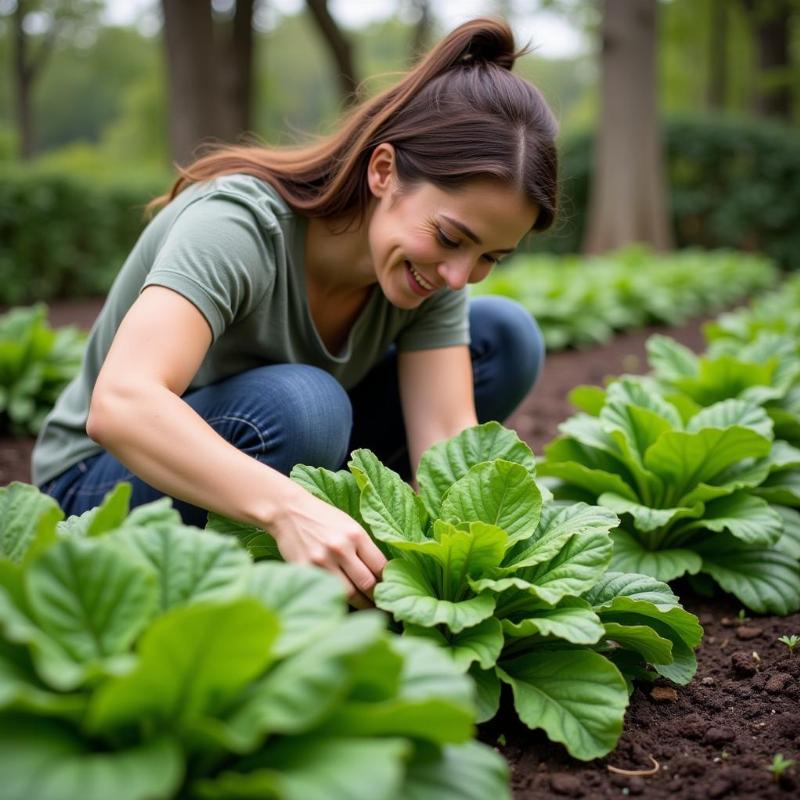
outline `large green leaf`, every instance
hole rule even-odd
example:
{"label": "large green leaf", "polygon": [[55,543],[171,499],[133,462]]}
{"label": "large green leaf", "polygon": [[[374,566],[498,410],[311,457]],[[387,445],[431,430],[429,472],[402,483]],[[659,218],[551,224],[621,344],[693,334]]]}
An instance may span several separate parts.
{"label": "large green leaf", "polygon": [[753,492],[771,503],[795,507],[800,507],[800,469],[788,469],[775,472],[769,475]]}
{"label": "large green leaf", "polygon": [[246,551],[231,537],[182,525],[157,524],[146,527],[127,527],[115,534],[112,541],[130,550],[150,565],[157,574],[160,593],[160,607],[163,611],[179,605],[206,599],[226,599],[242,595],[247,584],[251,561]]}
{"label": "large green leaf", "polygon": [[457,666],[465,672],[475,661],[484,669],[492,669],[499,657],[504,643],[503,628],[499,620],[494,618],[489,618],[475,626],[463,630],[458,633],[445,635],[438,628],[415,625],[405,625],[405,633],[414,637],[426,639],[447,652]]}
{"label": "large green leaf", "polygon": [[608,533],[586,532],[573,535],[553,557],[544,562],[517,570],[515,576],[524,580],[536,587],[536,595],[547,603],[555,604],[568,595],[580,595],[594,584],[608,566],[612,551],[612,543]]}
{"label": "large green leaf", "polygon": [[692,377],[696,375],[698,370],[698,359],[693,351],[669,337],[661,335],[653,335],[647,339],[646,348],[650,365],[658,377],[670,381],[683,377]]}
{"label": "large green leaf", "polygon": [[267,531],[250,524],[238,522],[213,513],[209,513],[206,530],[233,537],[249,552],[254,559],[275,560],[283,560],[275,540]]}
{"label": "large green leaf", "polygon": [[12,710],[45,716],[70,718],[79,721],[82,717],[87,704],[87,696],[77,692],[67,693],[47,691],[35,677],[29,661],[28,654],[22,649],[0,639],[0,708],[5,712]]}
{"label": "large green leaf", "polygon": [[[357,676],[352,665],[368,656],[384,635],[384,617],[376,612],[365,612],[347,617],[334,627],[327,629],[315,642],[313,647],[303,648],[279,663],[249,689],[224,720],[224,727],[219,732],[228,748],[240,752],[250,752],[267,733],[299,734],[310,730],[344,700]],[[393,667],[387,669],[390,681],[398,682],[402,659],[395,657]],[[387,675],[379,675],[381,681]]]}
{"label": "large green leaf", "polygon": [[50,497],[41,493],[36,487],[24,483],[14,482],[0,489],[0,556],[15,563],[21,563],[31,548],[39,549],[54,541],[57,522],[63,518],[63,514],[57,503]]}
{"label": "large green leaf", "polygon": [[625,680],[614,665],[598,653],[588,650],[571,648],[562,650],[546,649],[503,662],[496,668],[500,678],[512,687],[515,705],[520,718],[528,727],[544,729],[550,739],[564,744],[571,756],[583,760],[590,760],[604,755],[614,748],[621,733],[628,696]]}
{"label": "large green leaf", "polygon": [[[736,426],[723,429],[705,428],[697,432],[666,431],[647,451],[644,458],[646,466],[661,476],[669,487],[668,496],[677,500],[683,497],[688,489],[711,480],[726,468],[743,459],[767,455],[771,446],[770,440],[748,428]],[[683,499],[683,505],[689,505],[689,501]]]}
{"label": "large green leaf", "polygon": [[101,535],[118,528],[125,522],[129,512],[129,503],[132,490],[131,483],[121,482],[108,492],[99,506],[90,509],[79,516],[72,516],[57,525],[58,533],[63,536],[91,537]]}
{"label": "large green leaf", "polygon": [[486,746],[473,741],[460,745],[449,745],[428,758],[416,757],[410,762],[401,794],[402,800],[487,800],[511,800],[508,784],[508,767],[502,756]]}
{"label": "large green leaf", "polygon": [[[647,626],[661,637],[669,640],[672,644],[672,658],[666,662],[651,661],[659,673],[679,684],[687,684],[696,672],[696,661],[694,650],[700,642],[703,631],[696,617],[680,607],[660,608],[649,602],[629,597],[619,596],[598,613],[604,625],[611,623],[631,627]],[[631,639],[623,643],[629,648],[638,650]]]}
{"label": "large green leaf", "polygon": [[621,646],[639,653],[646,661],[652,664],[666,664],[672,662],[672,643],[669,639],[662,637],[651,627],[647,625],[624,625],[614,622],[606,622],[604,626],[606,639],[615,642]]}
{"label": "large green leaf", "polygon": [[666,609],[678,605],[678,599],[667,584],[647,575],[632,573],[607,571],[583,596],[596,611],[606,607],[617,597],[624,596],[651,602],[659,608]]}
{"label": "large green leaf", "polygon": [[736,427],[748,429],[767,439],[771,440],[773,435],[772,423],[764,409],[742,400],[728,399],[714,404],[703,409],[691,418],[686,427],[687,432],[697,432],[709,429],[723,430],[727,428]]}
{"label": "large green leaf", "polygon": [[638,537],[625,530],[619,529],[612,533],[613,551],[610,566],[613,571],[640,573],[667,582],[686,574],[692,575],[700,571],[702,564],[702,559],[694,549],[673,547],[658,549],[647,549]]}
{"label": "large green leaf", "polygon": [[704,506],[701,502],[690,507],[658,508],[631,501],[622,496],[611,493],[603,493],[598,499],[599,504],[608,508],[618,514],[628,513],[632,518],[634,527],[637,531],[650,532],[663,528],[678,520],[685,518],[694,518],[703,514]]}
{"label": "large green leaf", "polygon": [[616,515],[608,509],[579,502],[567,504],[561,503],[551,503],[543,506],[538,529],[529,540],[519,542],[507,552],[502,564],[503,574],[514,574],[518,569],[542,563],[552,558],[559,552],[570,537],[575,535],[604,534],[615,528],[619,521]]}
{"label": "large green leaf", "polygon": [[95,752],[71,729],[51,721],[24,717],[4,716],[0,722],[0,783],[4,800],[105,800],[112,797],[116,800],[149,800],[172,797],[179,787],[183,771],[182,755],[176,743],[168,738],[156,737],[140,745],[118,750]]}
{"label": "large green leaf", "polygon": [[325,630],[345,617],[346,611],[344,586],[337,576],[317,568],[298,564],[261,562],[253,566],[249,574],[248,593],[258,597],[264,605],[278,613],[280,621],[280,632],[274,648],[275,657],[282,657],[307,646]]}
{"label": "large green leaf", "polygon": [[508,537],[504,531],[494,525],[481,522],[469,522],[467,529],[459,528],[442,520],[437,520],[434,524],[434,534],[438,547],[430,549],[430,555],[437,561],[441,568],[441,584],[436,595],[442,600],[456,600],[463,597],[467,591],[467,579],[479,577],[500,564],[508,547]]}
{"label": "large green leaf", "polygon": [[28,602],[33,616],[41,630],[58,643],[73,660],[84,663],[96,661],[125,652],[154,613],[157,602],[156,574],[147,565],[129,558],[108,540],[64,539],[44,553],[30,565],[25,578]]}
{"label": "large green leaf", "polygon": [[590,468],[576,461],[548,461],[541,464],[539,471],[541,475],[558,478],[568,484],[585,490],[595,497],[606,492],[610,492],[626,497],[632,501],[637,501],[637,496],[635,490],[625,479],[618,474],[608,471]]}
{"label": "large green leaf", "polygon": [[775,548],[796,559],[800,560],[800,512],[794,509],[783,506],[776,505],[771,507],[781,516],[783,524],[783,529],[781,537],[775,544]]}
{"label": "large green leaf", "polygon": [[800,609],[800,567],[796,559],[775,547],[767,548],[745,544],[728,534],[722,533],[706,539],[697,549],[703,560],[702,569],[715,579],[724,590],[733,594],[748,608],[759,613],[788,614]]}
{"label": "large green leaf", "polygon": [[282,800],[395,800],[399,797],[404,775],[405,760],[410,754],[410,743],[401,739],[329,738],[310,736],[286,738],[272,743],[246,762],[246,771],[226,771],[215,778],[198,781],[194,786],[197,796],[211,800],[277,799]]}
{"label": "large green leaf", "polygon": [[454,523],[478,521],[499,527],[507,533],[510,543],[529,538],[537,527],[542,503],[541,494],[537,485],[527,469],[518,464],[499,459],[489,462],[484,462],[473,467],[447,490],[442,501],[441,518]]}
{"label": "large green leaf", "polygon": [[743,492],[738,492],[727,496],[710,501],[706,506],[702,518],[680,527],[682,532],[699,529],[717,532],[727,531],[742,541],[750,544],[771,545],[780,538],[783,528],[782,517],[764,500]]}
{"label": "large green leaf", "polygon": [[217,713],[249,682],[259,675],[273,658],[272,645],[277,635],[278,623],[277,616],[255,598],[246,597],[228,601],[208,601],[172,609],[155,620],[141,638],[138,649],[139,659],[135,669],[128,674],[111,679],[101,686],[93,696],[88,714],[88,727],[94,732],[106,732],[147,719],[175,728],[191,727],[193,719]]}
{"label": "large green leaf", "polygon": [[523,465],[533,477],[536,470],[535,459],[529,447],[512,431],[495,422],[489,422],[467,429],[457,436],[432,446],[421,457],[416,476],[420,487],[420,494],[431,517],[438,518],[444,496],[451,485],[463,477],[473,467],[483,462],[500,459]]}
{"label": "large green leaf", "polygon": [[322,468],[317,468],[304,465],[296,465],[290,473],[290,477],[316,497],[342,510],[357,521],[363,526],[360,509],[361,492],[353,474],[345,470],[335,472]]}
{"label": "large green leaf", "polygon": [[501,684],[495,668],[484,670],[474,663],[468,672],[475,684],[477,711],[476,721],[480,723],[488,721],[495,716],[499,708],[501,692]]}
{"label": "large green leaf", "polygon": [[658,421],[645,416],[637,418],[628,418],[624,409],[625,406],[650,412],[667,423],[668,427],[680,429],[682,425],[681,417],[677,410],[659,394],[651,379],[644,377],[633,377],[627,376],[615,380],[607,388],[606,406],[616,406],[613,410],[600,414],[600,419],[628,434],[632,434],[630,440],[637,452],[642,453],[664,428]]}
{"label": "large green leaf", "polygon": [[536,635],[549,636],[577,644],[593,644],[598,642],[603,635],[604,630],[599,618],[590,608],[588,603],[577,598],[567,598],[556,608],[539,608],[530,610],[524,613],[524,618],[514,621],[502,619],[502,629],[508,638],[523,638]]}
{"label": "large green leaf", "polygon": [[363,519],[377,539],[385,543],[426,542],[425,531],[427,516],[421,500],[398,474],[384,466],[370,450],[361,449],[353,452],[348,465],[361,491],[360,508]]}
{"label": "large green leaf", "polygon": [[455,602],[439,599],[439,592],[419,565],[407,561],[393,560],[384,569],[382,581],[376,586],[375,601],[377,607],[390,612],[399,620],[428,627],[443,623],[451,631],[456,633],[473,626],[492,616],[495,606],[495,599],[491,594],[485,593]]}

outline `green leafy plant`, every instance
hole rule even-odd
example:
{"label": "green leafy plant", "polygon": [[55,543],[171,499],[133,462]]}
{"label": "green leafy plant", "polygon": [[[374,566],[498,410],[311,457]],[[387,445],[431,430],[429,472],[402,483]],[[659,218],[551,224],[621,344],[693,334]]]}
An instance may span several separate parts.
{"label": "green leafy plant", "polygon": [[53,330],[47,323],[47,309],[41,304],[28,308],[13,309],[0,317],[0,434],[24,435],[37,433],[45,416],[49,412],[61,391],[78,371],[84,347],[85,336],[76,329],[70,327]]}
{"label": "green leafy plant", "polygon": [[653,374],[666,398],[680,408],[685,417],[699,412],[702,408],[727,399],[740,399],[764,408],[773,421],[775,437],[795,445],[800,445],[800,353],[795,337],[761,330],[751,341],[743,342],[735,338],[716,338],[704,356],[696,356],[692,351],[667,336],[655,336],[648,338],[647,347]]}
{"label": "green leafy plant", "polygon": [[786,645],[792,655],[793,655],[795,649],[800,643],[800,636],[794,634],[790,635],[786,635],[779,637],[777,641]]}
{"label": "green leafy plant", "polygon": [[492,749],[471,741],[475,711],[472,686],[452,663],[427,642],[388,634],[382,613],[347,614],[341,582],[316,568],[279,563],[256,563],[233,538],[181,525],[178,515],[165,500],[128,512],[129,484],[120,484],[98,508],[66,521],[56,503],[29,485],[13,484],[0,490],[0,782],[5,799],[151,800],[182,797],[214,798],[268,797],[289,800],[350,800],[354,798],[508,798],[505,763]]}
{"label": "green leafy plant", "polygon": [[776,782],[780,780],[781,776],[797,762],[793,759],[786,759],[780,752],[774,756],[772,761],[768,768]]}
{"label": "green leafy plant", "polygon": [[[401,622],[408,637],[427,639],[446,652],[461,671],[470,673],[478,689],[480,722],[492,718],[498,710],[502,684],[509,686],[518,715],[530,728],[540,728],[577,758],[590,759],[611,751],[621,732],[631,679],[663,675],[681,684],[690,681],[696,666],[693,650],[703,633],[695,617],[682,609],[667,585],[643,576],[606,573],[612,546],[609,532],[618,522],[614,512],[584,504],[555,504],[537,484],[535,460],[529,448],[515,434],[496,423],[486,423],[430,448],[422,457],[417,473],[419,494],[367,450],[353,451],[347,472],[296,466],[291,476],[318,497],[346,511],[365,527],[389,559],[375,593],[375,604]],[[225,522],[212,518],[211,525],[225,527]]]}
{"label": "green leafy plant", "polygon": [[763,409],[742,400],[723,400],[685,418],[681,408],[665,399],[653,379],[625,377],[612,382],[605,391],[597,387],[581,387],[570,394],[573,403],[584,410],[560,425],[560,436],[546,448],[546,459],[539,467],[539,473],[559,479],[554,488],[557,495],[595,502],[621,515],[620,527],[613,532],[612,569],[645,573],[663,581],[704,572],[751,610],[785,614],[800,608],[800,516],[791,505],[797,505],[800,450],[772,438],[772,421]]}

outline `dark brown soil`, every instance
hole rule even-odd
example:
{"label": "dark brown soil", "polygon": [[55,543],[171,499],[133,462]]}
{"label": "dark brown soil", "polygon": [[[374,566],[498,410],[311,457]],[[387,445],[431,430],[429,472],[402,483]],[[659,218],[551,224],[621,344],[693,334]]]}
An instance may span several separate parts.
{"label": "dark brown soil", "polygon": [[[520,724],[506,699],[500,716],[482,728],[481,738],[497,746],[509,761],[515,800],[572,797],[594,799],[633,796],[695,800],[718,798],[763,800],[796,798],[800,785],[800,649],[792,656],[777,637],[786,634],[800,634],[800,613],[785,617],[756,617],[745,621],[738,619],[739,604],[724,595],[711,601],[682,592],[686,606],[699,615],[706,634],[698,655],[698,673],[692,685],[663,693],[665,699],[654,699],[651,686],[638,687],[633,694],[619,747],[607,757],[586,764],[570,758],[562,746],[550,743],[542,733],[531,731]],[[572,412],[565,396],[572,387],[584,383],[601,384],[606,375],[645,371],[644,342],[652,332],[665,332],[698,351],[703,345],[699,321],[674,330],[659,326],[619,336],[610,345],[581,351],[568,351],[549,355],[540,383],[508,422],[540,455],[544,444],[556,434],[558,424]],[[0,440],[0,486],[12,480],[29,480],[30,440]],[[96,315],[101,301],[87,300],[52,305],[52,324],[77,323],[88,329]],[[798,761],[778,783],[767,768],[777,753]],[[645,776],[623,776],[609,771],[608,767],[645,771],[653,766],[652,758],[659,764],[656,774]]]}

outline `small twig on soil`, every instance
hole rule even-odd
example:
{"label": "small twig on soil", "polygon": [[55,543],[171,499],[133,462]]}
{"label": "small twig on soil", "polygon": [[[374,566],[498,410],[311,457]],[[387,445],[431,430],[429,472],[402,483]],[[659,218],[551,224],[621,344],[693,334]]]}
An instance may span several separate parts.
{"label": "small twig on soil", "polygon": [[650,776],[656,774],[660,769],[660,763],[651,755],[648,757],[653,764],[653,768],[640,770],[628,770],[612,766],[613,765],[607,765],[607,770],[613,773],[626,776]]}

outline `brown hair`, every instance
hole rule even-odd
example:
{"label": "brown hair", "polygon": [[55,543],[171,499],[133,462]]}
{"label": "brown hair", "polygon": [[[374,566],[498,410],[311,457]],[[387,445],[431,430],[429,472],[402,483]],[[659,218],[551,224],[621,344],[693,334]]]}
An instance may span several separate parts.
{"label": "brown hair", "polygon": [[292,209],[312,217],[362,217],[371,198],[365,174],[373,149],[384,141],[394,146],[398,177],[402,185],[427,181],[443,189],[453,189],[477,177],[493,177],[516,186],[540,209],[533,229],[544,230],[552,224],[556,212],[557,156],[554,142],[558,125],[540,92],[529,82],[511,73],[515,59],[525,51],[516,52],[511,28],[502,20],[476,19],[458,27],[435,46],[429,54],[395,86],[358,106],[345,118],[338,132],[312,145],[292,148],[270,148],[253,145],[224,146],[179,170],[180,175],[168,193],[152,200],[147,209],[152,210],[170,201],[188,185],[226,174],[245,173],[271,183]]}

